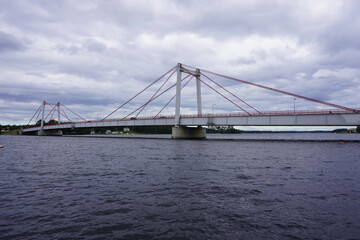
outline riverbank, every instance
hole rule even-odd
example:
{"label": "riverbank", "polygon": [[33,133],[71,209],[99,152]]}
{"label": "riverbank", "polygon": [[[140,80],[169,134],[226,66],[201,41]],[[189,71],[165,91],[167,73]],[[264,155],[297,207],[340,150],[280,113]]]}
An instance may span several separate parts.
{"label": "riverbank", "polygon": [[[324,133],[270,133],[261,133],[255,134],[249,133],[247,134],[207,134],[207,138],[203,141],[222,141],[257,142],[265,141],[268,142],[326,142],[349,143],[351,142],[356,143],[360,143],[360,134],[346,134]],[[116,139],[125,138],[132,139],[162,139],[167,140],[171,139],[171,134],[156,134],[116,135],[98,135],[64,135],[64,137],[73,137],[96,138],[111,138]]]}

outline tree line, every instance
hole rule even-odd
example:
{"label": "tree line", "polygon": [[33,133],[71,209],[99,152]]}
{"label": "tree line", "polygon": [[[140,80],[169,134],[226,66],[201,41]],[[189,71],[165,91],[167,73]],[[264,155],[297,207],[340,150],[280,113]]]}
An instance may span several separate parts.
{"label": "tree line", "polygon": [[[73,134],[77,135],[90,134],[94,132],[97,134],[105,134],[109,130],[112,132],[124,132],[124,127],[102,127],[98,128],[84,128],[64,129],[62,134],[69,135],[73,135]],[[128,133],[149,134],[172,134],[172,126],[135,126],[133,127],[128,127]],[[229,128],[217,128],[219,129],[210,128],[206,129],[207,134],[208,133],[232,134],[235,133],[261,133],[274,132],[272,131],[247,131],[239,130],[231,127]],[[31,126],[38,126],[42,123],[40,119],[35,125],[0,125],[1,133],[6,133],[10,131],[20,130],[21,128],[25,128]],[[348,132],[348,129],[336,129],[331,132],[340,133]],[[43,125],[57,124],[57,121],[53,120],[50,120]],[[360,126],[356,126],[356,132],[360,134]],[[291,132],[290,130],[286,132]]]}

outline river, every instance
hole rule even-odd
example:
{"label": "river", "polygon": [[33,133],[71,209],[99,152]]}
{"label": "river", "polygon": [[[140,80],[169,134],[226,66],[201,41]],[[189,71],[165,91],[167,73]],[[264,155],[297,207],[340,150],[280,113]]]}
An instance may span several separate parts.
{"label": "river", "polygon": [[129,138],[8,136],[0,135],[0,145],[4,146],[0,151],[0,239],[360,239],[360,149],[360,134],[242,134],[238,135],[208,135],[209,140],[172,140],[165,136],[138,138]]}

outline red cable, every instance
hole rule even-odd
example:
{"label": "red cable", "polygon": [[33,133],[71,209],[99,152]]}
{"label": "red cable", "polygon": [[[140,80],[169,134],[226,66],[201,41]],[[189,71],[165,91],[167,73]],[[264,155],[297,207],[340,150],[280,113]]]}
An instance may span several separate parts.
{"label": "red cable", "polygon": [[[60,106],[60,110],[61,110],[64,112],[62,114],[61,111],[60,111],[59,112],[60,115],[63,116],[71,122],[71,119],[69,119],[64,110],[61,106],[61,103]],[[55,106],[56,108],[56,105]]]}
{"label": "red cable", "polygon": [[[165,105],[158,113],[159,114],[156,114],[155,118],[165,109],[176,96],[176,93]],[[193,77],[194,76],[190,75],[187,76],[181,80],[184,80],[190,76],[192,77],[183,85],[181,89],[182,89],[191,81]]]}
{"label": "red cable", "polygon": [[143,92],[154,84],[169,73],[170,72],[176,68],[176,66],[175,66],[172,68],[167,72],[160,77],[145,88],[141,91],[135,95],[130,99],[123,104],[108,115],[103,119],[100,121],[104,121],[106,119],[111,115],[117,111],[128,103]]}
{"label": "red cable", "polygon": [[249,107],[253,109],[260,114],[262,114],[262,113],[247,103],[235,95],[231,92],[229,91],[225,88],[213,80],[209,78],[209,77],[202,73],[200,74],[202,75],[212,82],[214,83],[221,88],[236,98],[245,104]]}
{"label": "red cable", "polygon": [[[64,112],[62,114],[60,110],[59,113],[59,114],[63,116],[69,120],[70,121],[71,121],[67,116],[65,112],[61,106],[62,105],[59,105],[60,109]],[[53,110],[55,108],[57,104],[54,104]],[[48,103],[47,102],[48,105],[53,106],[52,104]],[[57,123],[60,124],[60,123],[61,122]]]}
{"label": "red cable", "polygon": [[42,105],[42,103],[39,107],[30,120],[27,125],[29,125],[29,124],[32,120],[41,107]]}
{"label": "red cable", "polygon": [[45,107],[48,109],[49,113],[45,119],[44,118],[44,122],[51,113],[52,121],[53,119],[55,123],[56,121],[53,116],[52,112],[55,108],[55,105],[51,110],[50,112],[49,109],[47,106],[47,105],[51,106],[53,105],[51,105],[47,103],[46,102]]}
{"label": "red cable", "polygon": [[[50,116],[50,112],[48,108],[49,107],[46,107],[47,102],[46,104],[45,102],[44,108],[45,106],[48,111],[48,113],[44,119],[44,121]],[[53,110],[52,108],[51,112]]]}
{"label": "red cable", "polygon": [[[247,113],[248,115],[252,115],[238,105],[225,96],[209,85],[202,80],[197,76],[194,75],[197,79],[203,83],[217,93],[226,99],[234,105],[238,107],[240,109]],[[193,74],[190,71],[184,68],[183,69],[190,74]]]}
{"label": "red cable", "polygon": [[[158,95],[154,97],[154,98],[149,101],[150,102],[161,96],[163,94],[168,91],[172,88],[176,86],[176,83],[174,84],[168,88]],[[148,103],[146,103],[144,104],[138,108],[136,109],[132,112],[120,120],[123,120],[130,116],[131,115],[146,104]],[[182,82],[185,78],[181,80]]]}
{"label": "red cable", "polygon": [[82,117],[67,107],[63,104],[61,105],[64,107],[68,110],[74,114],[78,117],[85,121],[88,121]]}
{"label": "red cable", "polygon": [[[123,120],[130,116],[135,112],[141,108],[141,107],[146,106],[144,105],[148,103],[146,103],[136,109],[132,112],[120,120]],[[156,98],[160,96],[167,91],[177,85],[175,84],[174,84],[166,90],[164,91],[160,94],[152,99],[151,101],[155,100]]]}
{"label": "red cable", "polygon": [[41,109],[38,113],[38,115],[37,115],[35,124],[35,126],[38,120],[39,120],[39,116],[41,112]]}
{"label": "red cable", "polygon": [[145,105],[137,114],[135,117],[137,117],[145,108],[148,104],[153,98],[161,89],[168,81],[173,75],[176,71],[176,69],[174,69],[174,70],[171,74],[166,80],[160,87],[153,95],[150,99]]}
{"label": "red cable", "polygon": [[[41,110],[42,104],[41,104],[38,110],[39,110],[38,114],[36,116],[35,120],[35,124],[34,124],[35,126],[39,118],[39,116],[41,112]],[[30,123],[30,122],[29,121],[29,123]]]}
{"label": "red cable", "polygon": [[[61,112],[60,110],[60,115],[66,118],[70,121],[71,121],[69,118],[62,113]],[[62,108],[60,109],[64,111]],[[60,123],[59,122],[59,124],[60,124]]]}
{"label": "red cable", "polygon": [[[59,104],[55,104],[46,102],[46,104],[51,105],[49,106],[53,107],[52,111],[55,110],[54,112],[55,114],[56,109],[55,109],[58,105]],[[60,114],[64,116],[60,111],[59,110],[59,114]],[[54,120],[56,121],[55,118]]]}
{"label": "red cable", "polygon": [[[49,116],[52,111],[56,110],[55,107],[56,109],[56,104],[54,104],[54,107],[52,104],[48,103],[45,104],[52,106],[50,107],[53,107],[51,111],[46,117],[45,120],[46,120],[48,116]],[[72,122],[71,119],[68,118],[65,112],[62,108],[60,108],[64,113],[64,114],[60,112],[59,111],[60,115],[61,115],[68,119],[71,123]],[[51,115],[52,117],[55,122],[57,122],[54,118],[52,114]],[[57,123],[57,124],[61,124],[59,123],[61,122]]]}
{"label": "red cable", "polygon": [[307,100],[325,105],[331,106],[337,108],[343,109],[347,111],[356,112],[360,112],[360,111],[355,109],[349,108],[342,106],[330,103],[324,101],[318,100],[300,95],[272,88],[261,85],[238,79],[224,75],[209,71],[201,69],[201,71],[207,72],[207,73],[211,74],[225,78],[236,81],[251,85],[273,91],[284,94],[300,98]]}
{"label": "red cable", "polygon": [[37,121],[41,120],[39,118],[39,116],[41,112],[41,109],[42,105],[41,103],[40,109],[36,117],[35,124],[33,125],[36,125]]}
{"label": "red cable", "polygon": [[63,110],[64,116],[62,113],[63,116],[71,122],[73,121],[67,116],[67,115],[63,108],[61,107],[62,112]]}

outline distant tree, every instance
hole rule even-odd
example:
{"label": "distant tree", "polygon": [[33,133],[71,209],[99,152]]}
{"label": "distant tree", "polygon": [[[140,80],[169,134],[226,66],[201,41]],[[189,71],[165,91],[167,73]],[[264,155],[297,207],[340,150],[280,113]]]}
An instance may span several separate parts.
{"label": "distant tree", "polygon": [[356,131],[358,133],[360,133],[360,126],[357,126]]}
{"label": "distant tree", "polygon": [[345,128],[340,128],[342,129],[337,129],[333,130],[333,132],[338,133],[346,133],[348,130]]}
{"label": "distant tree", "polygon": [[236,129],[232,127],[229,128],[221,130],[222,133],[230,134],[237,133],[241,133],[241,130]]}
{"label": "distant tree", "polygon": [[170,126],[137,126],[135,127],[130,127],[130,131],[133,132],[144,134],[171,134],[171,130],[172,131]]}
{"label": "distant tree", "polygon": [[55,120],[51,120],[46,123],[52,125],[59,123]]}

